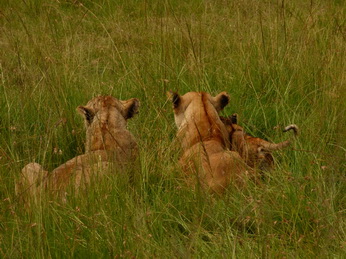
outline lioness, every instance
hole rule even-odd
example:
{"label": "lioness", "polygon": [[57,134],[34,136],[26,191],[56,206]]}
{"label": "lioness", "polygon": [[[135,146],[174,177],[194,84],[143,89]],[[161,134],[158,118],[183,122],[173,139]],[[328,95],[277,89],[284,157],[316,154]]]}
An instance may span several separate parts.
{"label": "lioness", "polygon": [[131,118],[138,112],[139,104],[139,100],[134,98],[124,101],[119,100],[111,96],[99,96],[89,101],[86,106],[81,106],[77,107],[77,111],[84,117],[86,130],[86,143],[85,147],[86,153],[78,156],[68,161],[49,173],[36,163],[30,163],[23,168],[20,182],[16,186],[16,191],[18,195],[28,190],[33,195],[44,188],[61,193],[69,184],[73,184],[77,190],[82,185],[89,183],[93,175],[101,174],[111,166],[122,169],[133,162],[138,155],[138,150],[136,141],[134,137],[126,128],[127,120]]}
{"label": "lioness", "polygon": [[[189,181],[192,185],[199,184],[202,188],[218,194],[222,194],[232,181],[239,186],[243,185],[248,175],[253,173],[246,165],[238,152],[228,150],[230,146],[228,131],[220,119],[218,114],[229,102],[229,97],[227,93],[223,92],[214,97],[207,93],[203,92],[189,92],[182,96],[177,93],[169,93],[173,104],[175,122],[178,129],[177,136],[181,143],[183,154],[180,159],[179,162]],[[198,180],[193,179],[194,174]]]}
{"label": "lioness", "polygon": [[[250,167],[262,170],[272,169],[274,165],[274,160],[271,152],[275,150],[279,150],[286,147],[290,145],[292,141],[288,140],[278,143],[272,143],[267,141],[260,138],[254,137],[246,133],[242,127],[237,124],[237,114],[233,114],[232,116],[226,117],[220,116],[221,121],[225,124],[227,130],[229,135],[229,141],[231,146],[231,150],[237,151],[240,155]],[[285,127],[284,132],[291,130],[295,131],[294,132],[294,136],[298,136],[298,127],[294,124]]]}

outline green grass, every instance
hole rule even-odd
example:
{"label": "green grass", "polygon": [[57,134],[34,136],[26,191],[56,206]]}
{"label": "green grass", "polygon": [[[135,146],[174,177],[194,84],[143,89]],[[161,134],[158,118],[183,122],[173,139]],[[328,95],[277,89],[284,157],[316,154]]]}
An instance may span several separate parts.
{"label": "green grass", "polygon": [[[234,1],[136,1],[13,0],[0,2],[0,258],[59,258],[63,257],[92,258],[111,257],[254,258],[343,258],[346,253],[346,153],[345,129],[346,123],[346,57],[346,8],[343,1],[316,0],[312,1],[252,1],[248,0]],[[263,184],[241,191],[231,190],[220,200],[189,189],[183,182],[177,162],[179,156],[172,110],[165,93],[171,89],[184,93],[190,91],[205,91],[215,94],[226,90],[231,96],[231,102],[223,114],[238,112],[242,126],[256,136],[279,142],[287,137],[277,129],[293,122],[301,127],[301,135],[292,148],[275,153],[276,169],[267,173]],[[51,170],[67,160],[83,152],[85,136],[82,119],[74,109],[98,94],[109,94],[121,99],[136,97],[141,101],[140,113],[129,122],[129,127],[138,140],[141,154],[138,185],[130,188],[117,174],[93,185],[82,195],[71,198],[63,204],[44,196],[35,209],[27,212],[14,194],[14,182],[20,175],[21,167],[34,160]]]}

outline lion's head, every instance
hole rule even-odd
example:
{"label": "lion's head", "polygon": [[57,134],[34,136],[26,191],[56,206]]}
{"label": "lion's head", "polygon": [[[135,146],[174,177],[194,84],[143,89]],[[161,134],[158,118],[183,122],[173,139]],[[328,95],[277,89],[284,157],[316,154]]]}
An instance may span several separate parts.
{"label": "lion's head", "polygon": [[183,148],[186,148],[200,141],[204,141],[211,138],[219,140],[224,146],[228,146],[227,140],[227,132],[224,125],[220,120],[218,113],[229,103],[229,97],[226,92],[222,92],[214,97],[209,94],[204,92],[189,92],[181,96],[177,93],[172,93],[171,91],[170,95],[173,105],[175,123],[178,128],[178,137],[183,139]]}
{"label": "lion's head", "polygon": [[132,98],[125,101],[119,100],[111,96],[99,96],[91,100],[84,106],[78,106],[77,111],[85,118],[86,134],[86,152],[98,150],[113,150],[114,148],[119,146],[119,138],[123,138],[127,136],[124,136],[118,133],[126,130],[127,120],[131,118],[138,113],[139,106],[140,104],[138,98]]}

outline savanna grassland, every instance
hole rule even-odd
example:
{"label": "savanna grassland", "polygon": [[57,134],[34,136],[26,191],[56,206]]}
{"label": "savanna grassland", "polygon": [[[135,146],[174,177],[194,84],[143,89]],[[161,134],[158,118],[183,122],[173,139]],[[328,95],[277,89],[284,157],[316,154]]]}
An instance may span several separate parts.
{"label": "savanna grassland", "polygon": [[[0,3],[0,258],[100,258],[104,257],[171,258],[344,258],[346,251],[346,33],[346,6],[343,0],[292,0],[240,1],[117,0],[90,1],[58,0],[9,0]],[[286,139],[290,133],[282,134],[281,129],[292,122],[300,126],[301,135],[290,148],[274,153],[276,169],[265,173],[262,185],[251,185],[243,190],[229,190],[223,198],[214,198],[185,186],[178,163],[179,145],[175,139],[176,130],[171,105],[165,94],[169,89],[182,94],[189,91],[206,91],[212,94],[227,90],[232,100],[222,114],[238,113],[240,123],[250,134],[277,142]],[[66,203],[43,196],[33,208],[26,210],[13,189],[22,167],[33,160],[50,170],[84,151],[85,134],[83,120],[75,109],[97,95],[111,95],[124,100],[135,96],[141,100],[140,113],[129,121],[129,128],[137,138],[140,149],[140,161],[135,186],[130,186],[116,175],[109,175],[107,179],[93,184],[81,195],[71,195]]]}

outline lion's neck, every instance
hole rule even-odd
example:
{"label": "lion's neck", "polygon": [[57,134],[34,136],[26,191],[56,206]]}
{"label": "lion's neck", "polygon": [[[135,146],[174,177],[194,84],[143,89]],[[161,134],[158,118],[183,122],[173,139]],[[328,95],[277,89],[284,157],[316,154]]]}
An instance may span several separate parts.
{"label": "lion's neck", "polygon": [[177,136],[181,141],[183,149],[187,149],[192,146],[198,143],[210,141],[216,141],[226,148],[230,148],[227,139],[228,134],[223,124],[219,121],[215,121],[210,118],[203,117],[199,114],[188,119],[184,122],[178,131]]}
{"label": "lion's neck", "polygon": [[86,152],[94,151],[99,150],[109,150],[107,151],[122,149],[126,150],[129,145],[130,147],[132,143],[135,143],[134,138],[130,132],[126,129],[122,128],[114,128],[110,129],[105,126],[104,127],[94,128],[93,130],[87,131]]}

